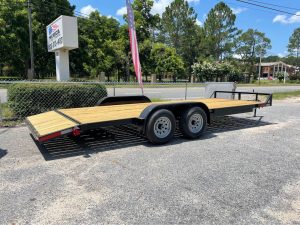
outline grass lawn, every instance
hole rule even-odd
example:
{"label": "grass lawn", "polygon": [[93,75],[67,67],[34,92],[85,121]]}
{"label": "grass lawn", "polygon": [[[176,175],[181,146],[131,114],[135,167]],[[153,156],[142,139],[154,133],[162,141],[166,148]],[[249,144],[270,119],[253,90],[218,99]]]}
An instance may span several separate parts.
{"label": "grass lawn", "polygon": [[13,113],[10,109],[8,105],[8,103],[2,103],[0,106],[1,114],[3,118],[9,118],[7,119],[13,118],[14,114],[13,116]]}
{"label": "grass lawn", "polygon": [[291,91],[293,92],[288,92],[274,93],[273,95],[273,99],[278,100],[282,100],[287,98],[296,97],[300,97],[300,91]]}
{"label": "grass lawn", "polygon": [[259,81],[257,79],[254,83],[244,84],[240,84],[237,86],[286,86],[300,85],[300,81],[286,81],[285,85],[283,81],[281,82],[278,80],[262,80],[260,81],[260,85],[259,85]]}
{"label": "grass lawn", "polygon": [[0,110],[1,116],[3,119],[4,120],[0,121],[0,128],[3,127],[11,127],[16,126],[22,123],[24,121],[20,120],[16,120],[13,113],[10,109],[7,103],[4,103],[0,105]]}

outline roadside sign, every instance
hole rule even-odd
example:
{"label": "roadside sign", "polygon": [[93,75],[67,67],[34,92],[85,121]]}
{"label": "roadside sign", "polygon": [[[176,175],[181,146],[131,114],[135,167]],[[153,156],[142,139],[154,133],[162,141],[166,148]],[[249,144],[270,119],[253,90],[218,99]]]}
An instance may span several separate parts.
{"label": "roadside sign", "polygon": [[78,48],[78,30],[77,19],[76,17],[64,16],[60,16],[50,24],[47,27],[47,40],[48,50],[49,52],[53,52],[60,49],[70,50]]}

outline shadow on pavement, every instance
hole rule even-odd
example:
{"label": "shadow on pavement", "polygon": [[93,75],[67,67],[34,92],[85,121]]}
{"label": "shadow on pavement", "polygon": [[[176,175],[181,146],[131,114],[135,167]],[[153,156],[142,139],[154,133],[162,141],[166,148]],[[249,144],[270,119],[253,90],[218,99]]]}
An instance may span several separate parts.
{"label": "shadow on pavement", "polygon": [[0,148],[0,159],[4,157],[6,154],[7,156],[7,150],[4,150]]}
{"label": "shadow on pavement", "polygon": [[[124,148],[142,145],[149,147],[156,147],[148,142],[146,138],[140,134],[134,126],[122,126],[120,127],[111,127],[111,128],[95,130],[85,134],[83,134],[78,138],[64,137],[53,140],[43,144],[36,143],[45,160],[53,160],[76,156],[80,156],[89,157],[93,154],[106,151],[110,151]],[[194,140],[190,140],[184,139],[179,131],[176,131],[174,140],[167,144],[169,146],[184,142],[202,140],[208,139],[216,137],[218,133],[224,132],[264,126],[273,124],[262,121],[262,117],[241,118],[239,117],[223,117],[212,121],[211,125],[208,126],[206,132],[200,139]]]}

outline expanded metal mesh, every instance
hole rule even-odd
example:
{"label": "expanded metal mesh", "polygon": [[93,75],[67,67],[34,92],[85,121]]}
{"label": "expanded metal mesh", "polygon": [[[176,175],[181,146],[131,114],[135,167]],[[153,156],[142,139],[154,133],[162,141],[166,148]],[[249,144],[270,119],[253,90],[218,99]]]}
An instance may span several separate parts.
{"label": "expanded metal mesh", "polygon": [[[217,82],[208,82],[210,83],[206,83],[205,92],[205,98],[210,98],[214,97],[214,92],[217,91],[225,91],[234,92],[236,89],[236,84],[232,82],[221,82],[223,83]],[[232,99],[235,97],[231,94],[225,93],[218,93],[217,99],[218,98],[228,99]]]}

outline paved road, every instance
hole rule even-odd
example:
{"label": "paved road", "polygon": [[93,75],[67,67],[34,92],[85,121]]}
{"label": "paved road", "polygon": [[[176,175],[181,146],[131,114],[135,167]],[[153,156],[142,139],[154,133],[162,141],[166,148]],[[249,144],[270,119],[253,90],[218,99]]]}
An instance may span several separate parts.
{"label": "paved road", "polygon": [[[145,95],[151,98],[170,99],[185,99],[185,88],[145,88]],[[256,91],[269,93],[280,92],[300,90],[300,85],[298,86],[287,86],[277,87],[279,86],[273,87],[241,87],[236,90],[243,91],[253,91],[253,89]],[[138,88],[118,88],[115,90],[115,94],[120,96],[133,95],[141,95],[141,90]],[[189,87],[187,95],[188,98],[198,98],[204,96],[204,87],[192,87],[194,88]],[[7,102],[7,97],[6,90],[0,89],[0,97],[2,102]],[[113,96],[114,92],[112,88],[108,88],[108,92],[109,96]]]}
{"label": "paved road", "polygon": [[87,135],[79,142],[69,139],[59,140],[46,145],[47,153],[42,149],[38,149],[29,136],[27,128],[0,129],[0,224],[98,224],[190,224],[217,225],[266,224],[279,225],[300,224],[300,144],[299,140],[300,128],[300,102],[275,102],[275,106],[258,111],[262,118],[249,118],[250,114],[215,121],[206,134],[200,140],[186,141],[179,136],[167,146],[152,146],[129,129],[113,129],[109,131],[117,135],[114,140],[111,135],[105,139],[99,135]]}
{"label": "paved road", "polygon": [[[172,99],[181,99],[185,98],[185,88],[147,88],[143,91],[145,91],[145,95],[151,98]],[[239,91],[248,91],[252,92],[254,90],[257,92],[264,92],[269,93],[282,92],[300,90],[300,85],[298,86],[294,86],[260,87],[240,87],[236,89]],[[203,87],[190,87],[188,88],[187,97],[190,98],[196,98],[203,97],[204,95],[205,88]],[[116,95],[122,96],[131,95],[139,95],[141,94],[141,90],[137,88],[120,88],[115,91]],[[109,96],[113,96],[113,89],[108,89]]]}

